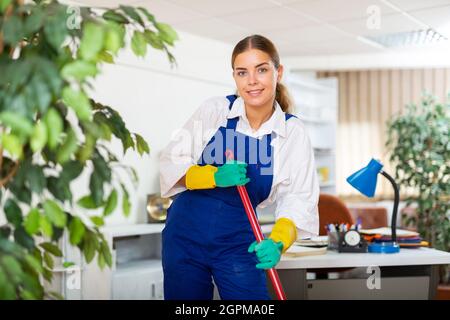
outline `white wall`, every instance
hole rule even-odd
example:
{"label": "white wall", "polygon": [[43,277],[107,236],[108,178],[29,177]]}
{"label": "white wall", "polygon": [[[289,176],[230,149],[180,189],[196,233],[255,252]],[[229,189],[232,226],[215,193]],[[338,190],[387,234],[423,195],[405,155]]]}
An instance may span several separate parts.
{"label": "white wall", "polygon": [[[224,43],[203,38],[184,33],[179,33],[180,39],[172,51],[178,63],[178,68],[172,70],[164,53],[151,49],[145,59],[134,57],[132,53],[128,51],[123,53],[118,60],[116,65],[109,65],[105,67],[101,75],[96,79],[93,97],[98,101],[114,108],[121,114],[130,131],[139,133],[146,139],[150,147],[150,156],[141,157],[129,150],[123,160],[125,164],[133,166],[137,170],[140,180],[139,187],[132,195],[132,213],[128,219],[124,218],[118,210],[106,220],[108,225],[145,222],[146,218],[145,207],[147,194],[159,192],[158,156],[160,151],[168,142],[173,131],[182,126],[203,100],[213,95],[226,95],[234,93],[234,83],[231,72],[230,60],[233,47]],[[85,178],[73,183],[80,195],[88,193],[88,180]],[[112,147],[117,155],[122,155],[122,148],[120,143],[114,143]]]}

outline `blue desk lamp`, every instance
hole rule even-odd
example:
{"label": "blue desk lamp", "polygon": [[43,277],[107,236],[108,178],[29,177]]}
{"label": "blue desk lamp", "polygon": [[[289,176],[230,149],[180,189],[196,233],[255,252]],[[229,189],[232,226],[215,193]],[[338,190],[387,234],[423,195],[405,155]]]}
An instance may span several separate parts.
{"label": "blue desk lamp", "polygon": [[394,189],[395,197],[391,223],[392,237],[392,241],[381,242],[379,243],[374,243],[368,246],[368,251],[376,253],[396,253],[400,251],[400,248],[397,242],[396,231],[397,214],[399,201],[399,188],[392,177],[382,170],[383,164],[372,158],[367,166],[359,170],[347,178],[347,182],[360,192],[368,197],[373,197],[375,192],[378,174],[380,173],[390,181]]}

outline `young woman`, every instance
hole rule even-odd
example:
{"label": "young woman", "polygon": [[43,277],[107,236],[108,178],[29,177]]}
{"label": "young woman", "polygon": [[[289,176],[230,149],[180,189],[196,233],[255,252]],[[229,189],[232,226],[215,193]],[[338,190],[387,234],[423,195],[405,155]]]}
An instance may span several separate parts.
{"label": "young woman", "polygon": [[[162,236],[163,246],[162,251],[165,299],[213,299],[213,279],[218,289],[221,299],[269,299],[264,269],[272,268],[277,264],[281,256],[297,238],[317,234],[319,229],[319,223],[317,207],[319,188],[311,145],[303,124],[299,119],[288,113],[291,105],[286,88],[280,83],[283,72],[278,53],[272,42],[261,35],[252,35],[240,41],[233,50],[231,62],[238,95],[210,98],[203,103],[163,151],[160,157],[160,170],[161,196],[166,197],[177,195],[169,209],[166,224]],[[276,202],[275,218],[276,222],[269,238],[257,244],[236,186],[245,185],[253,206],[263,208]],[[227,159],[230,150],[235,160]]]}

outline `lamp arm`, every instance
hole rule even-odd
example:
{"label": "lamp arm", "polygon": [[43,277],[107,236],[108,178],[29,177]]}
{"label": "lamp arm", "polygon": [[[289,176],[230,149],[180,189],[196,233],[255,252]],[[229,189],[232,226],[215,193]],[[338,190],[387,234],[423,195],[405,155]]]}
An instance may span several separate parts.
{"label": "lamp arm", "polygon": [[391,183],[394,189],[394,205],[392,215],[391,227],[392,233],[392,241],[395,243],[397,241],[396,232],[397,214],[399,202],[399,188],[394,179],[388,174],[382,170],[379,172],[388,179]]}

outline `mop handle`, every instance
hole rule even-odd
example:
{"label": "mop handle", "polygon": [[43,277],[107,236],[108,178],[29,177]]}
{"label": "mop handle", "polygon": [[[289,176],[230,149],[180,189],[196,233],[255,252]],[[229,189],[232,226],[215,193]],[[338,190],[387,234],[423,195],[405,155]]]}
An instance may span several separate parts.
{"label": "mop handle", "polygon": [[[246,189],[245,186],[236,186],[242,201],[248,218],[250,223],[257,242],[261,242],[264,238],[257,218]],[[277,272],[275,268],[271,268],[267,270],[267,271],[273,287],[276,294],[279,300],[287,300]],[[232,151],[228,149],[225,153],[227,160],[231,160],[235,158]]]}

